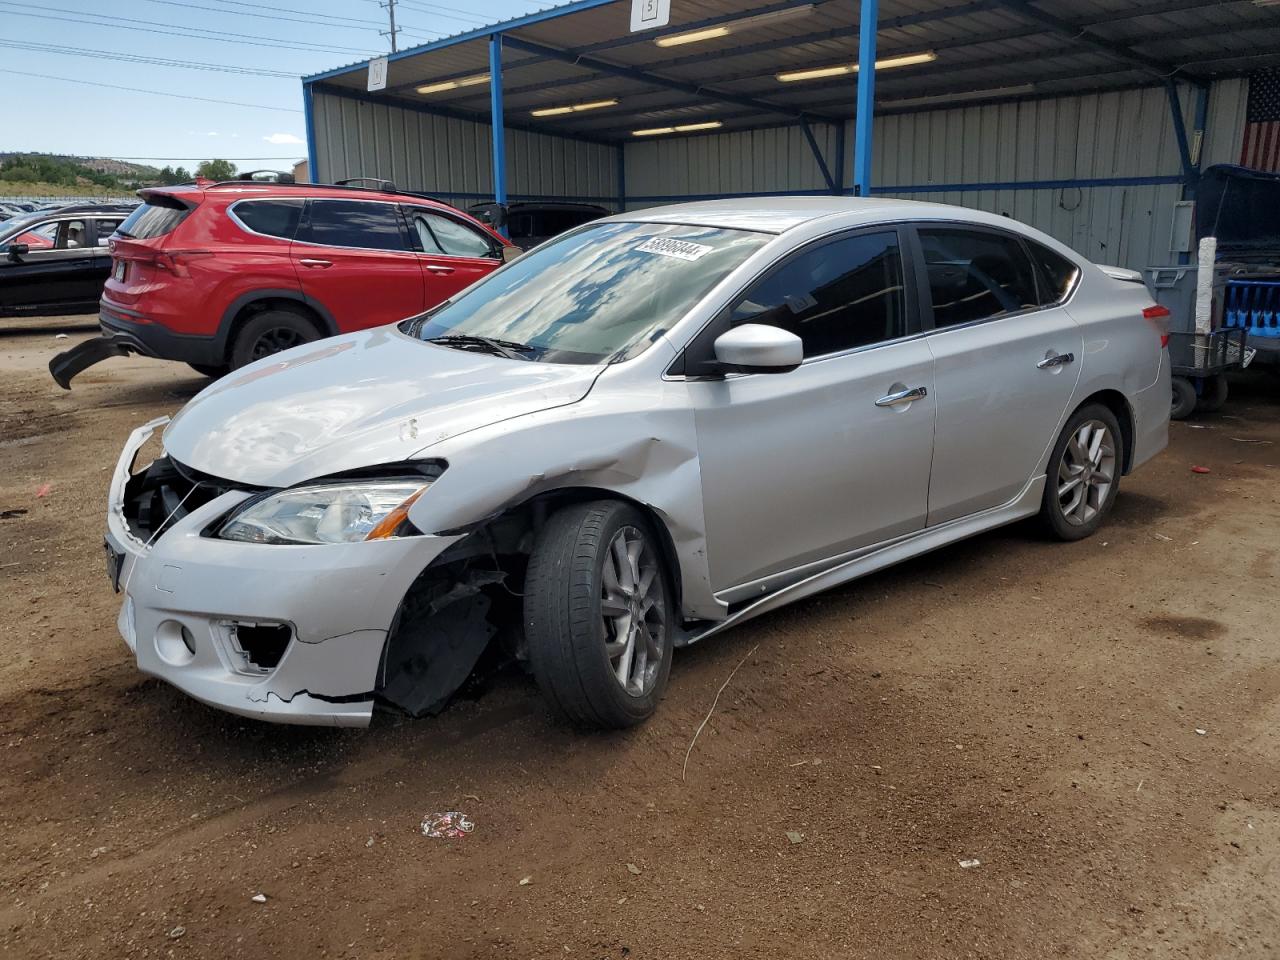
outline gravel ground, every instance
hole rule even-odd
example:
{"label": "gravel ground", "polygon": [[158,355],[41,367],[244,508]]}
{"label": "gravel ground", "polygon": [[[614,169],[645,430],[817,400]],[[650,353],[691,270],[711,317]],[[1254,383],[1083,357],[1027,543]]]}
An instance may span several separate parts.
{"label": "gravel ground", "polygon": [[[6,322],[0,337],[0,795],[0,955],[18,957],[580,957],[815,958],[1275,957],[1280,951],[1280,636],[1277,632],[1280,396],[1274,377],[1247,375],[1222,413],[1173,426],[1170,450],[1125,482],[1109,526],[1077,545],[1049,544],[1027,525],[998,530],[769,616],[677,655],[665,704],[651,723],[627,734],[580,736],[551,721],[527,678],[505,677],[431,721],[378,720],[366,732],[273,727],[223,716],[136,672],[114,628],[117,603],[104,578],[100,542],[108,471],[132,426],[178,407],[205,383],[184,367],[134,358],[104,362],[61,392],[43,369],[50,355],[87,334],[82,319]],[[459,808],[475,818],[476,832],[462,841],[429,840],[416,832],[423,814]],[[688,743],[725,678],[752,651],[727,687],[681,778]]]}

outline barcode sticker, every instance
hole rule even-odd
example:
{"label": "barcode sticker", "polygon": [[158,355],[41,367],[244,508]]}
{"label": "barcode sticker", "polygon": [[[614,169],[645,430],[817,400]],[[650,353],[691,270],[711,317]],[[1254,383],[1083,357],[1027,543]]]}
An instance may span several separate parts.
{"label": "barcode sticker", "polygon": [[688,241],[656,237],[643,242],[637,249],[641,252],[651,253],[673,257],[688,261],[695,261],[711,251],[712,247]]}

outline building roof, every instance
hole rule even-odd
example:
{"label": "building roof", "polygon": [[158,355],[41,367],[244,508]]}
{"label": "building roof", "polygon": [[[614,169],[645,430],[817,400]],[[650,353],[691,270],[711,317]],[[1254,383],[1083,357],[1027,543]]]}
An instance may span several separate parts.
{"label": "building roof", "polygon": [[[367,66],[362,62],[303,79],[323,89],[485,121],[489,113],[489,36],[503,34],[504,111],[509,124],[609,142],[633,139],[635,130],[716,123],[725,131],[797,121],[842,121],[854,115],[856,73],[784,82],[777,75],[853,64],[857,58],[857,5],[849,0],[674,0],[669,27],[631,34],[629,0],[578,0],[572,3],[391,54],[386,91],[366,95]],[[1280,7],[1247,0],[1074,0],[1069,6],[1044,0],[881,0],[875,99],[879,113],[1163,83],[1168,77],[1196,82],[1280,65]],[[533,111],[610,101],[618,105],[537,117]],[[931,53],[936,59],[902,66],[883,66],[885,58]],[[710,32],[702,41],[671,44],[690,32]],[[457,84],[423,94],[418,87]]]}

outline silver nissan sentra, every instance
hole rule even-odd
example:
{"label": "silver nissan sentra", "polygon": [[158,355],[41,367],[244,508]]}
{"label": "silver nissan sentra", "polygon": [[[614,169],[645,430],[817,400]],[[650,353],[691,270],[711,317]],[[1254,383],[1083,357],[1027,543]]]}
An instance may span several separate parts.
{"label": "silver nissan sentra", "polygon": [[[249,365],[204,390],[173,418],[143,425],[128,440],[111,482],[106,547],[110,580],[124,596],[118,627],[141,669],[222,710],[278,722],[366,725],[376,705],[419,715],[439,711],[470,677],[513,661],[528,667],[552,707],[580,726],[627,727],[651,715],[665,689],[674,650],[759,614],[980,531],[1038,514],[1050,536],[1071,541],[1095,532],[1114,503],[1122,476],[1165,448],[1171,397],[1164,310],[1153,303],[1135,272],[1093,265],[1050,237],[1003,217],[938,204],[816,197],[717,201],[658,208],[595,221],[533,250],[430,312],[391,326],[315,342]],[[147,465],[139,450],[163,426],[163,450]]]}

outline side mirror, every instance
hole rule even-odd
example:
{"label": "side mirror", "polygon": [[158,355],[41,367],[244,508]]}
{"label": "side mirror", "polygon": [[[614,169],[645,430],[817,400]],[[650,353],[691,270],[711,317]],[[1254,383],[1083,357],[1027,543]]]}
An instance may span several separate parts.
{"label": "side mirror", "polygon": [[508,209],[506,205],[495,202],[474,205],[468,210],[471,214],[494,230],[499,230],[508,223]]}
{"label": "side mirror", "polygon": [[746,323],[726,331],[714,341],[714,352],[717,361],[726,368],[741,372],[783,373],[796,369],[803,361],[803,343],[799,337],[778,327],[761,324]]}
{"label": "side mirror", "polygon": [[29,254],[29,244],[25,243],[16,243],[8,245],[8,259],[15,262],[20,262],[21,257]]}
{"label": "side mirror", "polygon": [[524,252],[520,247],[513,245],[504,245],[501,249],[501,257],[504,263],[508,263],[521,256]]}

